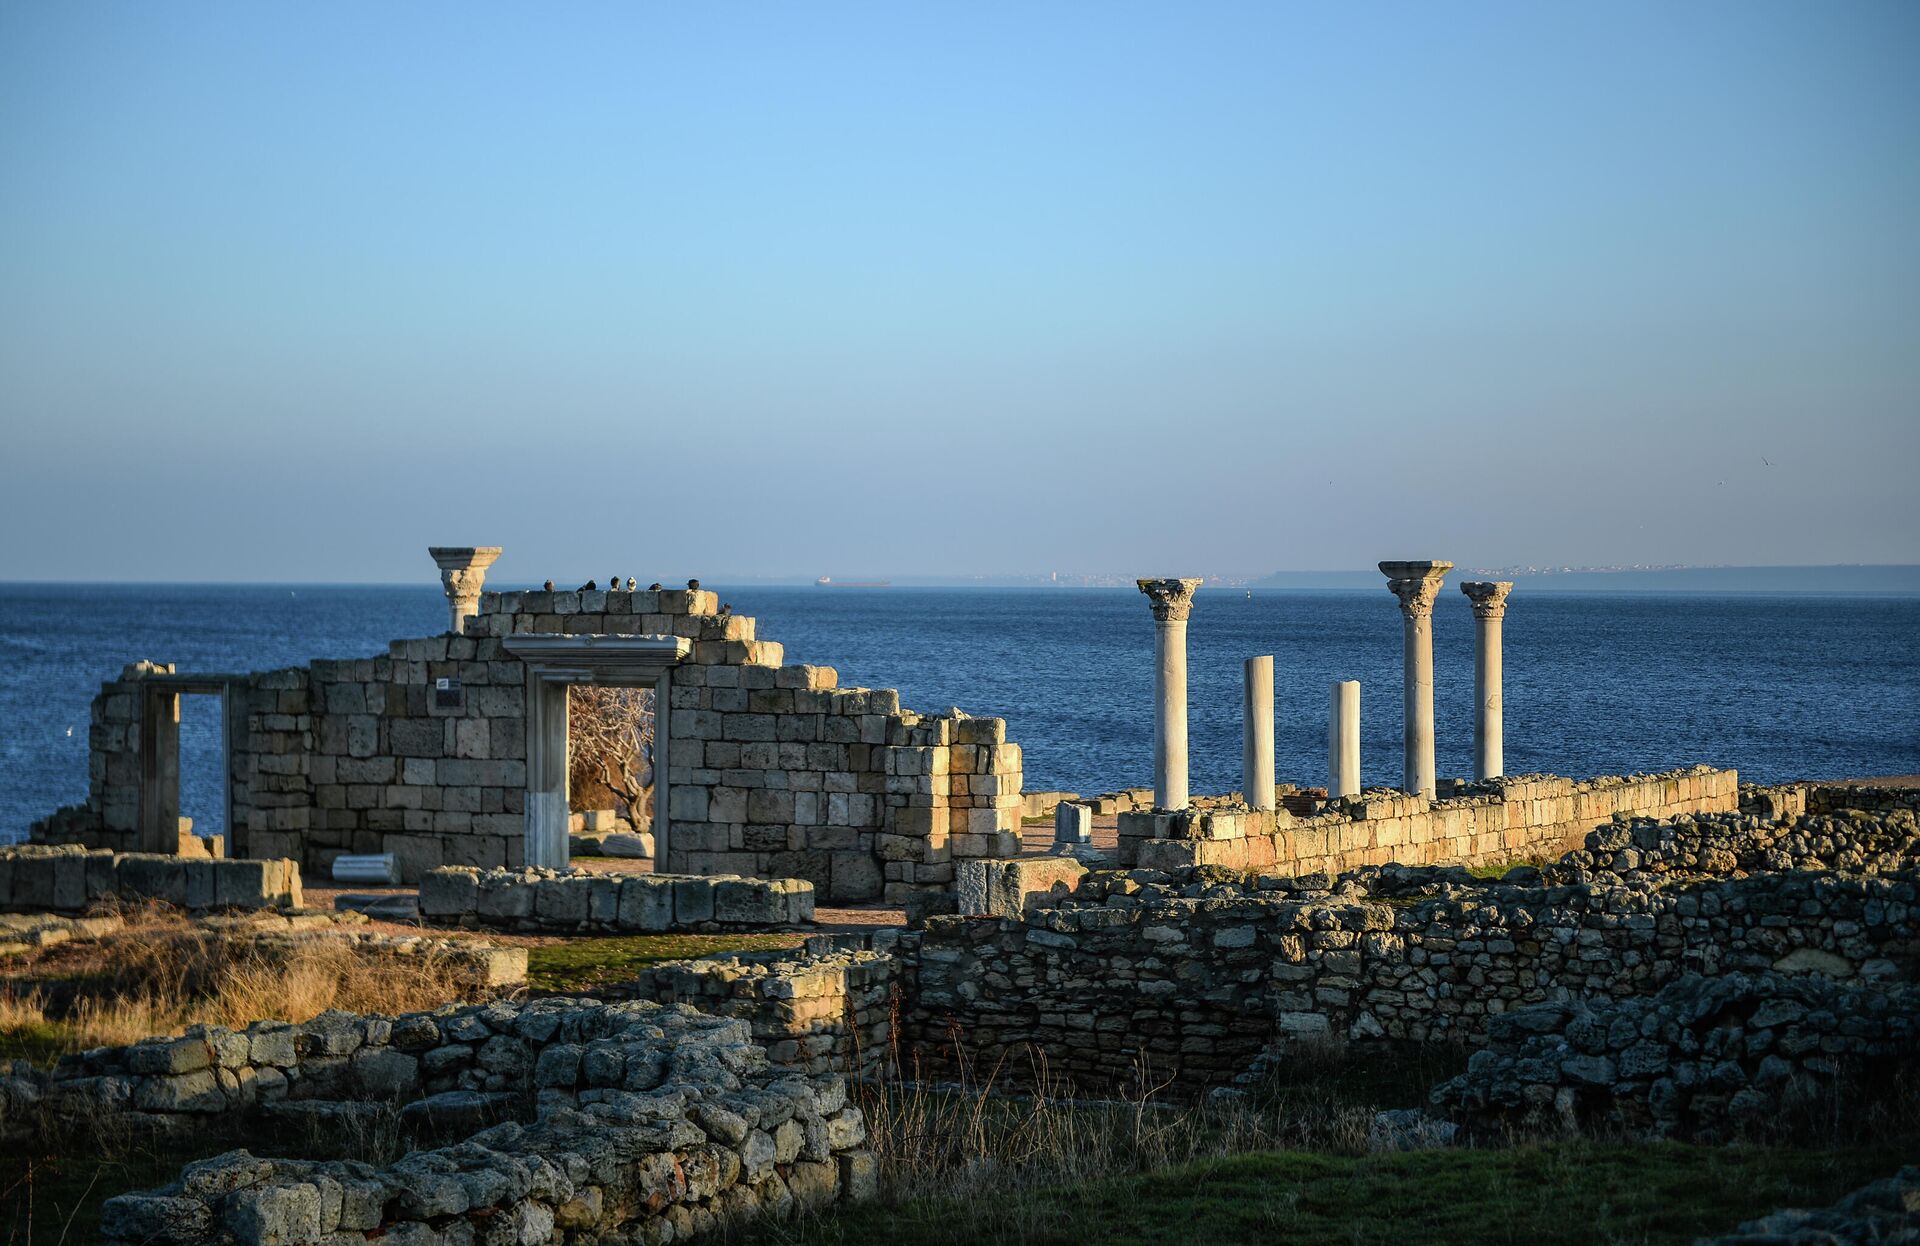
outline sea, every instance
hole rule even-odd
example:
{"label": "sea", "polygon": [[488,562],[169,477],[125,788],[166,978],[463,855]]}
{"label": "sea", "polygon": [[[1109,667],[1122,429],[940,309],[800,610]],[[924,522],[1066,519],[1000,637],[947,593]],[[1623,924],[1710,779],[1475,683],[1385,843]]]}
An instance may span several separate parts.
{"label": "sea", "polygon": [[[1620,774],[1702,763],[1733,767],[1754,782],[1920,773],[1920,595],[1553,592],[1523,584],[1510,597],[1504,630],[1506,768],[1509,773]],[[1025,754],[1025,787],[1095,793],[1151,783],[1154,627],[1146,600],[1133,589],[716,587],[737,613],[756,616],[760,638],[783,642],[787,660],[835,666],[842,686],[896,687],[906,708],[1001,716]],[[176,663],[182,671],[224,674],[384,653],[389,639],[437,634],[446,622],[439,586],[0,584],[0,841],[22,837],[31,820],[86,797],[89,703],[100,684],[137,659]],[[1328,683],[1361,680],[1363,782],[1394,786],[1401,776],[1401,617],[1383,582],[1374,590],[1202,589],[1188,626],[1192,790],[1211,794],[1240,788],[1242,659],[1274,655],[1277,771],[1280,782],[1325,783]],[[1474,623],[1468,601],[1449,584],[1434,615],[1437,763],[1441,776],[1471,776]],[[222,828],[220,721],[215,697],[183,698],[182,809],[205,835]]]}

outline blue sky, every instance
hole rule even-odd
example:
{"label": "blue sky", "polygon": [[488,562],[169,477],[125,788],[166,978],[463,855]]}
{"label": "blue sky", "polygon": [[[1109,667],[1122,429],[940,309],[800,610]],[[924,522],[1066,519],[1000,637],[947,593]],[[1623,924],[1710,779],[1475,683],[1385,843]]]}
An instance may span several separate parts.
{"label": "blue sky", "polygon": [[426,543],[502,543],[507,578],[570,578],[643,561],[660,575],[1232,571],[1365,566],[1382,557],[1445,557],[1476,564],[1920,562],[1920,5],[1700,2],[1674,4],[180,5],[13,3],[0,7],[0,528],[0,578],[418,579]]}

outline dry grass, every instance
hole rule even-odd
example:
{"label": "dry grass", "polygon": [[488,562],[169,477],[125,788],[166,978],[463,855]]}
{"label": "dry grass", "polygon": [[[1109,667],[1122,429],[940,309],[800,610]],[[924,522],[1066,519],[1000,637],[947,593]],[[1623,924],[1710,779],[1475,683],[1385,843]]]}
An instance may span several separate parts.
{"label": "dry grass", "polygon": [[140,914],[126,929],[88,948],[85,963],[55,978],[20,975],[0,986],[0,1047],[33,1057],[106,1045],[123,1045],[151,1035],[176,1033],[189,1024],[208,1023],[240,1028],[259,1018],[301,1022],[331,1008],[388,1014],[433,1008],[472,994],[471,982],[453,960],[429,952],[404,956],[360,953],[343,940],[309,936],[290,943],[199,931],[183,918],[157,910]]}
{"label": "dry grass", "polygon": [[1172,1083],[1142,1062],[1114,1098],[1086,1100],[1051,1066],[1044,1050],[1030,1047],[1016,1060],[982,1068],[961,1056],[956,1080],[937,1086],[902,1075],[896,1050],[892,1076],[856,1086],[855,1097],[866,1115],[870,1143],[879,1161],[883,1199],[999,1197],[1011,1189],[1031,1189],[1116,1175],[1156,1172],[1199,1161],[1249,1152],[1294,1149],[1349,1155],[1365,1154],[1369,1125],[1378,1109],[1418,1104],[1429,1082],[1449,1076],[1463,1057],[1450,1049],[1434,1049],[1416,1058],[1357,1060],[1347,1048],[1300,1048],[1265,1082],[1239,1093],[1194,1098],[1174,1093]]}

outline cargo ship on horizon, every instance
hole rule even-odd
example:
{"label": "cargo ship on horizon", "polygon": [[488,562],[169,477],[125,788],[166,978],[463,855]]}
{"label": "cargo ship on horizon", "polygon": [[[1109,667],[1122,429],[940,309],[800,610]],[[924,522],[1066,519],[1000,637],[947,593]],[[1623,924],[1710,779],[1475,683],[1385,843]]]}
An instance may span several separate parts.
{"label": "cargo ship on horizon", "polygon": [[884,588],[891,587],[891,580],[855,581],[835,581],[831,576],[821,576],[814,581],[815,587],[860,588]]}

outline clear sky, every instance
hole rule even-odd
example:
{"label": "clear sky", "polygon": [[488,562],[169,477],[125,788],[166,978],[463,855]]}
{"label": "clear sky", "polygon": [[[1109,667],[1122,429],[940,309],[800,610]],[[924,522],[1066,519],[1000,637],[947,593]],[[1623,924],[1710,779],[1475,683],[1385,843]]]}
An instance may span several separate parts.
{"label": "clear sky", "polygon": [[1470,564],[1920,562],[1920,4],[1743,0],[1579,3],[501,4],[126,4],[9,0],[0,18],[0,578],[423,580],[426,543],[502,543],[504,577],[1007,572],[1263,572],[1439,556]]}

